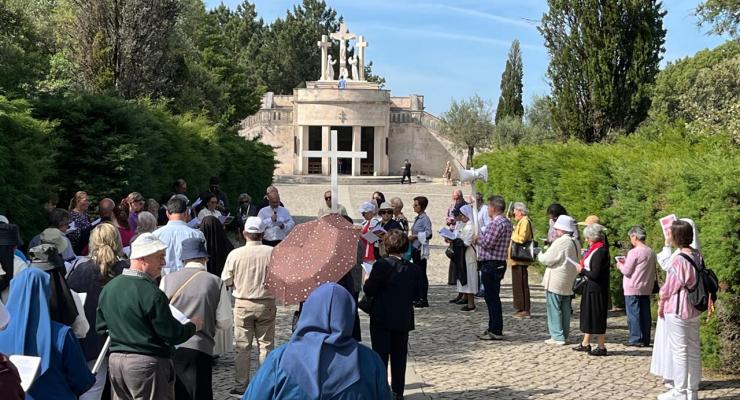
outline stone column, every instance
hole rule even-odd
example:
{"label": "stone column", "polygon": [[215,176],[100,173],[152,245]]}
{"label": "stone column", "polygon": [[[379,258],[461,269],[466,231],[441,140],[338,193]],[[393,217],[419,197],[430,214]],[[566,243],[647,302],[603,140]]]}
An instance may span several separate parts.
{"label": "stone column", "polygon": [[386,145],[385,145],[387,136],[386,127],[382,126],[374,126],[374,165],[375,175],[388,175],[388,159],[385,153],[386,149]]}
{"label": "stone column", "polygon": [[296,164],[297,168],[295,173],[299,175],[308,175],[308,158],[303,157],[303,151],[308,151],[309,139],[309,127],[301,125],[296,127],[297,131],[299,150],[298,154],[295,156],[297,157]]}
{"label": "stone column", "polygon": [[[330,138],[330,126],[322,126],[322,146],[321,151],[330,151],[330,145],[331,147]],[[331,165],[330,158],[326,157],[322,157],[322,175],[330,175],[330,167]]]}
{"label": "stone column", "polygon": [[[361,126],[352,126],[352,151],[358,152],[361,151]],[[352,165],[352,176],[361,176],[361,158],[353,158]]]}

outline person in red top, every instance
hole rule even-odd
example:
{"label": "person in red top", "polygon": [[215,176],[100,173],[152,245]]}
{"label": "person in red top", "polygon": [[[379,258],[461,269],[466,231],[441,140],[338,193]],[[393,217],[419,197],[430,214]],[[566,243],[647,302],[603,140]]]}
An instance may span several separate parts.
{"label": "person in red top", "polygon": [[[358,210],[360,212],[364,219],[361,230],[361,234],[364,235],[371,231],[379,222],[373,218],[375,216],[377,207],[373,202],[364,202]],[[363,245],[363,262],[366,271],[370,269],[369,267],[375,262],[374,248],[375,244],[366,240],[367,239],[360,237]]]}

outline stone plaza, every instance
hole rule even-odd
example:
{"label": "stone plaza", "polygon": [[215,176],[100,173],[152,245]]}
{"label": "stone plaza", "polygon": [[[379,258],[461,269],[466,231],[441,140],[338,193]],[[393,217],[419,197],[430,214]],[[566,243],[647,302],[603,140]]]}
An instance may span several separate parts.
{"label": "stone plaza", "polygon": [[[536,273],[530,271],[530,284],[532,295],[532,316],[529,320],[511,318],[511,280],[508,272],[503,282],[501,295],[504,306],[504,342],[486,342],[478,340],[475,335],[483,332],[487,319],[486,306],[482,299],[476,299],[477,310],[465,313],[447,301],[455,296],[455,287],[446,285],[448,269],[443,240],[436,234],[432,241],[429,271],[431,307],[416,310],[416,330],[411,332],[405,397],[410,400],[433,398],[438,399],[651,399],[665,391],[660,379],[649,373],[651,349],[627,347],[627,322],[623,311],[610,311],[606,336],[609,357],[594,357],[572,351],[570,346],[553,346],[543,343],[548,337],[546,323],[543,288]],[[397,196],[404,201],[404,212],[410,220],[414,217],[411,207],[413,196],[428,196],[430,203],[428,210],[436,231],[442,226],[453,188],[439,184],[419,184],[411,185],[361,186],[339,186],[339,200],[355,220],[360,220],[356,209],[376,190],[383,192],[387,199]],[[314,219],[323,200],[322,195],[328,185],[278,185],[282,199],[298,223]],[[703,399],[740,399],[740,380],[705,373],[699,395]],[[226,400],[233,381],[233,353],[224,356],[214,368],[214,393],[217,400]],[[295,306],[278,308],[276,332],[277,345],[285,343],[290,337],[290,322]],[[576,298],[569,342],[575,344],[582,338],[578,328],[578,302]],[[360,311],[364,344],[370,346],[368,316]],[[466,195],[470,187],[464,187]]]}

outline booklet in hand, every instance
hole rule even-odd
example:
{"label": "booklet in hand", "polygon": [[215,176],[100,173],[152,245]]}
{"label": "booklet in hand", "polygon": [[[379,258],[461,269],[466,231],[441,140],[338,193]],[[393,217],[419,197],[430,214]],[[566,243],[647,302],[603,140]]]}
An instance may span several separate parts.
{"label": "booklet in hand", "polygon": [[671,227],[673,222],[677,220],[677,218],[675,214],[671,214],[669,215],[659,219],[663,231],[664,237],[665,238],[667,239],[669,235]]}
{"label": "booklet in hand", "polygon": [[373,232],[368,232],[366,233],[361,235],[362,238],[369,243],[374,243],[381,239]]}
{"label": "booklet in hand", "polygon": [[446,227],[444,227],[439,230],[440,235],[444,238],[451,240],[453,240],[457,239],[457,234],[453,231]]}

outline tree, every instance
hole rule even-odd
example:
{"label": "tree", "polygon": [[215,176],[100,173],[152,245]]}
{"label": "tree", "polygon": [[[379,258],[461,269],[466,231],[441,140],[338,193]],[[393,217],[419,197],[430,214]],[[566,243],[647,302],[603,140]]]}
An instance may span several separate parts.
{"label": "tree", "polygon": [[27,13],[14,6],[6,0],[0,0],[0,51],[0,95],[5,95],[9,97],[21,97],[34,91],[37,82],[44,77],[49,68],[48,54],[40,44],[44,40]]}
{"label": "tree", "polygon": [[587,142],[597,142],[605,139],[610,132],[632,133],[646,117],[650,104],[650,88],[659,69],[665,34],[662,23],[665,12],[661,10],[661,3],[656,0],[548,0],[549,10],[544,14],[539,28],[551,57],[547,73],[550,83],[553,101],[551,105],[552,123],[561,136],[573,136]]}
{"label": "tree", "polygon": [[197,112],[204,111],[213,121],[233,126],[258,109],[262,94],[265,90],[250,72],[252,55],[259,46],[262,34],[265,28],[262,20],[258,19],[254,5],[245,0],[233,11],[222,4],[214,9],[207,12],[202,2],[198,0],[187,10],[186,25],[190,31],[182,33],[183,43],[187,43],[181,52],[184,60],[183,73],[186,84],[174,100],[172,106],[175,111],[181,112],[192,111]]}
{"label": "tree", "polygon": [[76,67],[79,84],[89,92],[102,92],[112,90],[127,99],[143,96],[160,97],[174,96],[180,88],[182,59],[176,51],[178,43],[177,36],[179,18],[183,10],[184,2],[177,0],[162,0],[154,2],[146,0],[66,0],[68,4],[63,37],[67,53]]}
{"label": "tree", "polygon": [[713,25],[710,33],[718,35],[727,34],[733,37],[738,37],[738,25],[740,25],[740,3],[736,0],[705,0],[696,8],[696,14],[699,18],[699,25],[709,24]]}
{"label": "tree", "polygon": [[510,49],[504,72],[503,72],[500,85],[501,91],[495,116],[495,122],[497,123],[503,118],[509,116],[521,119],[524,113],[522,98],[523,84],[523,67],[519,42],[518,40],[514,40]]}
{"label": "tree", "polygon": [[338,26],[337,12],[321,0],[303,0],[302,4],[294,6],[292,11],[288,11],[285,19],[277,18],[265,33],[260,48],[255,54],[254,67],[253,71],[258,82],[277,94],[292,94],[293,89],[297,87],[305,87],[305,81],[316,80],[320,77],[321,61],[321,52],[317,44],[321,36],[337,30]]}
{"label": "tree", "polygon": [[472,168],[473,158],[476,148],[480,149],[488,146],[491,140],[493,128],[492,118],[493,114],[489,103],[485,101],[477,95],[469,99],[458,102],[453,99],[449,110],[443,114],[441,118],[442,122],[440,132],[452,142],[455,147],[467,151],[467,167]]}

